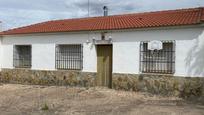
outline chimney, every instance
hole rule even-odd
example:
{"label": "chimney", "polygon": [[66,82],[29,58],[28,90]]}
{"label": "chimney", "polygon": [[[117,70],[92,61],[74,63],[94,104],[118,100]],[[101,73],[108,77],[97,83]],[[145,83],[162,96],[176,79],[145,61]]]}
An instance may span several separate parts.
{"label": "chimney", "polygon": [[103,7],[104,12],[104,16],[108,16],[108,7],[106,6]]}
{"label": "chimney", "polygon": [[0,32],[3,31],[2,22],[0,20]]}

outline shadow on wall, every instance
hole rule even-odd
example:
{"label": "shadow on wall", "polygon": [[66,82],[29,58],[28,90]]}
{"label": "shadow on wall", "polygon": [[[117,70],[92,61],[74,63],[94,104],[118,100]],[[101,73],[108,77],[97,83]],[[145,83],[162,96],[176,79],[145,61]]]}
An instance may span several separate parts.
{"label": "shadow on wall", "polygon": [[188,53],[186,59],[185,58],[187,70],[188,75],[191,76],[204,77],[204,31],[203,31],[198,38],[199,39],[195,39],[193,40],[194,44]]}

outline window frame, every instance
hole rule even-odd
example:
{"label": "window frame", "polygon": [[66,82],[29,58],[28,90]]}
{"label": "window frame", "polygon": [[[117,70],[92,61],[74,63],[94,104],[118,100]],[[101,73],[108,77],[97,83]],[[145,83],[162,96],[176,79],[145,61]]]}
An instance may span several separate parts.
{"label": "window frame", "polygon": [[[171,68],[170,70],[166,69],[168,70],[163,69],[159,70],[160,69],[152,69],[148,71],[147,70],[143,70],[144,66],[141,64],[145,64],[145,61],[141,58],[145,58],[142,56],[145,55],[145,54],[142,48],[144,47],[143,45],[144,43],[148,43],[150,41],[144,41],[140,42],[139,51],[140,52],[139,55],[139,69],[140,73],[145,74],[152,74],[150,73],[155,74],[173,74],[175,73],[176,59],[175,61],[176,57],[176,44],[175,40],[167,40],[169,41],[165,40],[167,41],[162,41],[162,43],[172,43],[172,48],[169,48],[172,50],[168,51],[168,50],[162,52],[171,52],[170,56],[169,55],[170,54],[167,54],[169,58],[170,57],[172,59],[170,60],[171,64]],[[161,60],[158,62],[154,62],[155,60],[154,61],[153,59],[152,64],[160,64],[162,63]],[[164,64],[168,64],[169,62],[168,58],[167,57],[167,62],[166,60]],[[150,61],[146,61],[146,63],[149,63],[148,67],[150,65]],[[146,52],[147,54],[148,50],[148,48]],[[169,64],[167,67],[168,69]]]}
{"label": "window frame", "polygon": [[[19,69],[22,68],[28,69],[32,68],[32,45],[30,44],[16,44],[14,45],[13,46],[13,67],[18,69],[19,67]],[[27,66],[22,66],[16,65],[16,61],[18,61],[16,58],[17,53],[16,55],[17,51],[16,53],[17,50],[17,46],[18,48],[20,46],[29,46],[30,48],[30,64]]]}
{"label": "window frame", "polygon": [[[55,47],[55,69],[58,70],[83,70],[83,44],[56,44]],[[58,64],[58,60],[59,62],[58,57],[58,56],[57,52],[58,54],[57,50],[60,50],[56,48],[59,48],[61,46],[76,46],[81,47],[78,49],[80,49],[78,53],[79,53],[80,57],[80,61],[79,59],[80,63],[79,61],[80,65],[78,69],[75,65],[75,67],[71,66],[73,67],[69,67],[69,65],[64,65],[67,67],[59,67]],[[74,61],[76,60],[72,60],[70,61]],[[64,60],[67,61],[69,60]]]}

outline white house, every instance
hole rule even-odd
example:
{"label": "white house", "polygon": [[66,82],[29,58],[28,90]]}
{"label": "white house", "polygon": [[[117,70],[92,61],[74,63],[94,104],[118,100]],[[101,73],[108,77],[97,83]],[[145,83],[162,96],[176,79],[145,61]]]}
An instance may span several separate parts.
{"label": "white house", "polygon": [[[1,50],[0,62],[2,71],[5,69],[23,69],[55,71],[60,70],[75,70],[83,72],[95,72],[103,81],[110,77],[112,73],[131,74],[170,74],[174,76],[187,77],[204,77],[204,8],[191,8],[189,9],[184,9],[164,11],[140,13],[120,15],[74,19],[49,21],[5,31],[1,33],[0,52]],[[155,45],[151,47],[163,47],[159,50],[149,50],[150,44],[151,41],[155,41]],[[162,42],[162,46],[158,44]]]}

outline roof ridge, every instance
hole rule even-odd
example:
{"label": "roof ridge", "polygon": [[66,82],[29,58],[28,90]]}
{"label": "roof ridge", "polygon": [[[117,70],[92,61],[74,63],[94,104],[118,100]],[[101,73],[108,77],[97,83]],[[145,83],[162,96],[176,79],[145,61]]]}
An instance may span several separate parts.
{"label": "roof ridge", "polygon": [[[74,18],[64,19],[50,20],[51,21],[63,21],[74,20],[78,19],[77,20],[89,19],[102,18],[114,17],[118,16],[118,17],[122,16],[137,15],[144,14],[155,13],[159,13],[163,12],[161,13],[165,12],[163,13],[168,12],[166,13],[171,12],[179,11],[178,12],[184,11],[187,10],[185,11],[194,10],[199,10],[200,8],[204,8],[204,7],[194,7],[190,8],[185,8],[175,9],[165,10],[151,11],[142,12],[132,13],[120,14],[112,15],[104,16],[100,16],[86,17]],[[47,22],[49,21],[44,21]]]}

